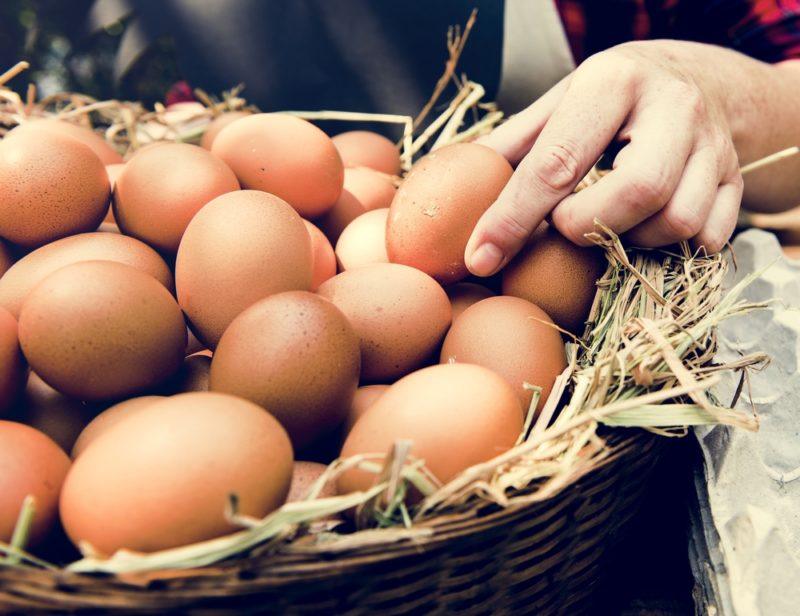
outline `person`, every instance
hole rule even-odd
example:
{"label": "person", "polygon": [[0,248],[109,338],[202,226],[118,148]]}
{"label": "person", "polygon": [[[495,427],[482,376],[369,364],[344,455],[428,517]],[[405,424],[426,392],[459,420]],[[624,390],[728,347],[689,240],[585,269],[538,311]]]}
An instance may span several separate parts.
{"label": "person", "polygon": [[[546,219],[571,241],[583,245],[597,218],[635,245],[655,248],[686,239],[709,252],[721,251],[734,230],[740,205],[760,211],[780,211],[800,203],[800,156],[741,177],[741,166],[800,142],[800,115],[796,110],[800,79],[800,0],[617,0],[613,2],[555,0],[407,0],[403,2],[238,0],[234,2],[175,0],[156,2],[113,0],[136,12],[140,33],[172,33],[188,80],[213,92],[245,80],[249,98],[267,110],[324,108],[414,114],[423,104],[441,70],[441,38],[448,24],[463,23],[473,6],[480,12],[460,66],[508,111],[520,111],[480,141],[505,156],[516,168],[510,182],[476,225],[464,255],[467,266],[476,276],[491,276],[516,254],[533,230]],[[576,194],[572,190],[604,152],[614,151],[612,170],[592,186]]]}

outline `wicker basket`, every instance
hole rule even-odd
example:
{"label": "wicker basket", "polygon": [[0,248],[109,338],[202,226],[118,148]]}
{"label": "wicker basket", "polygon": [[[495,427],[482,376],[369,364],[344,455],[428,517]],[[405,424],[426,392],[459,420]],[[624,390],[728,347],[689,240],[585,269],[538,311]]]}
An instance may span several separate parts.
{"label": "wicker basket", "polygon": [[636,511],[664,440],[641,430],[610,430],[605,437],[612,453],[603,463],[548,500],[502,509],[492,506],[439,516],[427,522],[432,534],[393,544],[335,552],[318,545],[290,544],[277,554],[256,554],[203,569],[172,572],[157,579],[96,576],[28,569],[0,568],[0,609],[19,612],[46,611],[195,612],[243,610],[249,613],[278,613],[395,614],[456,612],[470,614],[505,613],[574,614],[588,611],[588,601],[602,576],[602,562]]}

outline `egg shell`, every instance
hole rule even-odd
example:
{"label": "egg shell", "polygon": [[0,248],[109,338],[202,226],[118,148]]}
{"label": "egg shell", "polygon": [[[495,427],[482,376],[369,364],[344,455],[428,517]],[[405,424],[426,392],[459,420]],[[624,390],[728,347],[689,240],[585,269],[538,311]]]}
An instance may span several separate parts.
{"label": "egg shell", "polygon": [[460,282],[446,287],[445,290],[451,303],[452,315],[453,322],[470,306],[484,299],[495,296],[491,290],[479,284],[466,282]]}
{"label": "egg shell", "polygon": [[183,394],[155,402],[108,429],[79,455],[66,479],[60,501],[61,520],[72,543],[87,542],[102,554],[112,554],[120,549],[149,552],[185,545],[241,530],[227,521],[224,514],[231,494],[237,495],[239,513],[261,518],[281,506],[287,496],[292,474],[293,454],[288,437],[275,419],[254,403],[219,393],[200,392]]}
{"label": "egg shell", "polygon": [[9,134],[17,134],[34,130],[40,130],[59,133],[77,140],[91,149],[104,165],[123,163],[123,158],[105,138],[90,128],[70,122],[54,119],[37,119],[18,126]]}
{"label": "egg shell", "polygon": [[354,196],[344,188],[333,207],[321,217],[316,220],[316,223],[326,236],[332,245],[335,245],[342,232],[351,221],[367,211],[363,204]]}
{"label": "egg shell", "polygon": [[228,111],[220,114],[211,120],[202,136],[200,146],[210,151],[216,137],[220,131],[231,123],[252,114],[246,111]]}
{"label": "egg shell", "polygon": [[282,199],[264,192],[246,190],[224,195],[207,204],[195,217],[187,228],[177,254],[175,272],[178,301],[191,322],[194,333],[209,348],[213,349],[232,320],[245,309],[257,301],[275,293],[292,290],[308,290],[311,286],[313,266],[310,237],[300,216]]}
{"label": "egg shell", "polygon": [[[470,466],[489,460],[513,447],[523,428],[523,417],[516,394],[504,379],[489,369],[469,364],[455,364],[428,367],[410,374],[391,386],[367,411],[358,421],[348,436],[342,450],[342,458],[365,454],[376,454],[379,459],[387,454],[398,438],[412,440],[411,455],[424,460],[427,467],[440,482],[447,482]],[[375,482],[376,474],[354,468],[341,475],[338,481],[338,493],[345,494],[368,489]]]}
{"label": "egg shell", "polygon": [[52,528],[57,518],[57,509],[60,490],[70,465],[69,457],[48,437],[31,427],[15,422],[0,420],[0,515],[0,541],[9,543],[25,497],[31,495],[35,500],[36,513],[34,517],[29,538],[31,546],[39,543]]}
{"label": "egg shell", "polygon": [[83,400],[102,400],[129,396],[161,383],[177,371],[183,359],[186,342],[185,322],[179,307],[168,291],[152,277],[132,267],[109,261],[85,261],[61,268],[40,282],[27,296],[20,311],[19,336],[22,350],[32,368],[50,385],[62,393]]}
{"label": "egg shell", "polygon": [[517,395],[524,411],[528,410],[534,392],[523,387],[524,382],[543,388],[537,409],[541,409],[551,390],[555,379],[566,367],[565,347],[560,334],[552,325],[552,320],[541,308],[525,300],[513,297],[497,296],[480,301],[465,310],[453,323],[443,343],[440,358],[442,363],[455,362],[481,365],[495,371],[508,381]]}
{"label": "egg shell", "polygon": [[469,237],[480,217],[496,199],[511,176],[513,171],[508,162],[492,149],[475,143],[459,143],[440,148],[420,159],[414,166],[399,188],[391,206],[387,228],[387,249],[390,261],[415,267],[431,275],[443,284],[449,284],[464,278],[468,273],[464,260],[464,254]]}
{"label": "egg shell", "polygon": [[364,206],[367,211],[389,207],[396,194],[397,189],[388,177],[371,169],[360,167],[346,169],[344,173],[344,189],[353,195]]}
{"label": "egg shell", "polygon": [[348,415],[345,421],[345,434],[349,433],[352,428],[360,417],[387,391],[390,386],[382,384],[375,384],[359,387],[356,391]]}
{"label": "egg shell", "polygon": [[303,220],[309,234],[311,242],[313,268],[311,290],[316,291],[320,284],[326,280],[337,274],[337,267],[336,256],[333,248],[323,232],[311,222]]}
{"label": "egg shell", "polygon": [[239,395],[260,405],[276,417],[288,432],[296,449],[300,449],[339,425],[346,416],[358,383],[360,368],[360,353],[359,340],[347,319],[336,306],[309,292],[297,291],[273,295],[256,303],[240,314],[225,331],[213,356],[210,375],[210,390]]}
{"label": "egg shell", "polygon": [[24,387],[28,375],[25,361],[20,349],[18,334],[18,324],[12,313],[0,307],[0,414],[5,414],[14,404],[18,399]]}
{"label": "egg shell", "polygon": [[348,318],[361,342],[362,363],[361,374],[363,380],[382,382],[392,381],[420,366],[438,347],[451,321],[450,303],[443,289],[433,279],[422,272],[406,266],[394,264],[374,264],[341,273],[319,286],[318,294],[334,303]]}
{"label": "egg shell", "polygon": [[111,406],[92,419],[79,434],[71,448],[71,458],[75,459],[93,442],[112,427],[132,416],[157,401],[166,399],[162,396],[142,396],[125,400]]}
{"label": "egg shell", "polygon": [[604,273],[607,263],[601,249],[594,247],[580,247],[567,240],[554,227],[543,225],[534,233],[520,252],[502,271],[502,294],[523,298],[534,303],[546,311],[559,326],[577,335],[582,335],[585,321],[588,317],[596,292],[596,282]]}
{"label": "egg shell", "polygon": [[0,236],[25,248],[34,248],[65,236],[96,229],[105,216],[109,204],[110,188],[105,166],[87,146],[72,138],[59,133],[36,130],[6,136],[0,143],[0,192],[4,195],[0,215]]}
{"label": "egg shell", "polygon": [[211,361],[211,357],[198,353],[186,357],[177,373],[163,386],[164,392],[168,395],[173,395],[179,393],[183,393],[201,391],[208,391],[209,387],[209,378]]}
{"label": "egg shell", "polygon": [[344,132],[334,136],[332,140],[338,151],[345,167],[367,167],[391,175],[399,175],[401,167],[400,152],[397,146],[390,140],[381,134],[370,131],[358,130]]}
{"label": "egg shell", "polygon": [[169,290],[174,288],[172,273],[164,260],[156,251],[137,239],[107,232],[92,232],[67,237],[45,245],[29,253],[14,264],[0,280],[0,305],[18,317],[23,302],[33,288],[52,273],[65,266],[80,262],[96,260],[112,261],[130,266],[151,276]]}
{"label": "egg shell", "polygon": [[[305,500],[311,490],[313,485],[327,469],[326,465],[320,463],[308,461],[296,461],[294,463],[291,484],[286,502],[293,502]],[[328,481],[322,488],[316,498],[325,498],[332,497],[337,495],[335,481]]]}
{"label": "egg shell", "polygon": [[783,252],[786,257],[791,260],[800,260],[800,246],[782,246]]}
{"label": "egg shell", "polygon": [[389,211],[387,207],[364,213],[352,221],[343,231],[337,242],[335,251],[337,260],[341,270],[348,270],[376,263],[388,263],[389,261],[386,251],[386,223]]}
{"label": "egg shell", "polygon": [[322,214],[334,205],[342,190],[344,169],[341,159],[332,141],[322,130],[300,118],[283,114],[254,114],[231,123],[220,131],[212,146],[212,152],[221,158],[233,169],[243,188],[261,190],[275,195],[291,204],[302,217],[311,218]]}
{"label": "egg shell", "polygon": [[124,233],[138,238],[161,251],[174,253],[189,222],[204,205],[219,196],[239,189],[239,184],[233,172],[224,162],[203,148],[189,144],[173,143],[139,153],[126,164],[126,168],[117,181],[113,196],[113,209],[116,222]]}
{"label": "egg shell", "polygon": [[14,256],[9,245],[7,243],[0,239],[0,280],[3,276],[11,267],[15,261]]}
{"label": "egg shell", "polygon": [[[120,163],[116,164],[106,164],[106,170],[110,185],[112,196],[116,183],[116,181],[125,168],[125,163]],[[104,219],[104,222],[116,224],[113,211],[113,208],[109,207]]]}

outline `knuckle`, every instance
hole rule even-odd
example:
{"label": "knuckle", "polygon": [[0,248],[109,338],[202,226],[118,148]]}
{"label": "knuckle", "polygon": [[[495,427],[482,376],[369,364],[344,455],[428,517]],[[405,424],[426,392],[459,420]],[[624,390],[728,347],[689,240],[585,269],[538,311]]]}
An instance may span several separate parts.
{"label": "knuckle", "polygon": [[672,96],[676,103],[689,112],[694,117],[702,117],[707,115],[707,107],[705,99],[699,88],[694,84],[684,81],[676,81],[672,87]]}
{"label": "knuckle", "polygon": [[527,227],[523,222],[523,218],[515,208],[511,208],[498,213],[493,217],[492,226],[495,232],[505,237],[510,237],[517,241],[524,241],[531,234]]}
{"label": "knuckle", "polygon": [[645,209],[645,213],[649,213],[653,207],[660,206],[666,203],[670,196],[672,187],[668,177],[663,169],[646,174],[642,173],[634,174],[630,179],[628,186],[633,198],[634,203],[638,204]]}
{"label": "knuckle", "polygon": [[572,188],[580,179],[580,163],[575,146],[567,144],[548,145],[538,156],[534,166],[534,171],[537,182],[550,191],[556,193],[561,193]]}
{"label": "knuckle", "polygon": [[698,213],[688,209],[674,209],[664,213],[663,221],[670,233],[671,237],[681,240],[686,240],[691,238],[698,234],[702,227],[703,222]]}

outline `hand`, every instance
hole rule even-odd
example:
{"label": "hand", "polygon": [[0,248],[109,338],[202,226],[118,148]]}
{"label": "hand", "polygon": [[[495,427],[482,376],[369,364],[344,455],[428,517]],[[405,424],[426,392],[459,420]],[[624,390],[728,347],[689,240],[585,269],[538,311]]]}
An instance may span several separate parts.
{"label": "hand", "polygon": [[[597,218],[634,245],[652,247],[687,240],[711,253],[721,250],[734,230],[743,189],[738,160],[715,67],[702,61],[696,49],[710,46],[674,41],[650,41],[625,44],[592,56],[544,96],[481,140],[517,166],[514,174],[494,204],[481,217],[466,248],[465,263],[479,277],[493,274],[518,252],[530,234],[547,216],[563,235],[579,245],[589,244],[583,235],[592,231]],[[623,145],[613,162],[613,170],[595,184],[579,192],[572,190],[615,140]]]}

